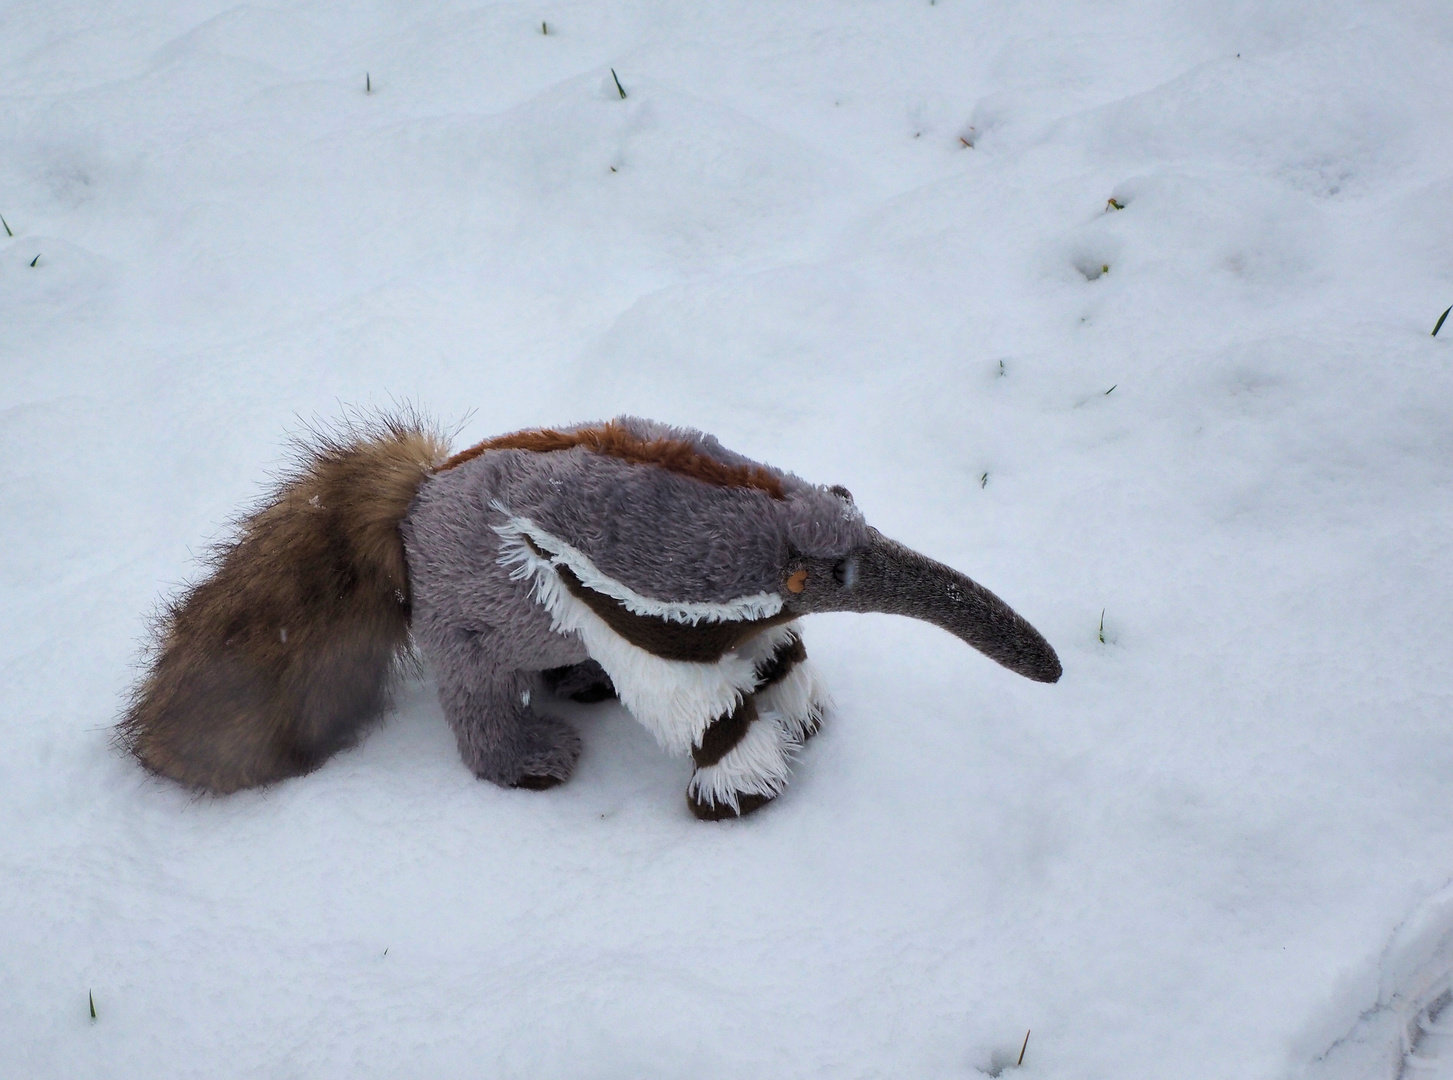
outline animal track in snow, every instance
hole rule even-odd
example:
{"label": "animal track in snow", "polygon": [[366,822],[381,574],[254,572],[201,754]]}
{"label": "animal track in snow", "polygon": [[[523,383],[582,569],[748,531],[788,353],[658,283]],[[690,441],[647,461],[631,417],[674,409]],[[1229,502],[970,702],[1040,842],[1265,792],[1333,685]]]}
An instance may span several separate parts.
{"label": "animal track in snow", "polygon": [[1295,1076],[1300,1080],[1453,1080],[1453,886],[1452,882],[1419,905],[1394,932],[1380,956],[1348,985],[1362,988],[1343,995],[1337,1009],[1316,1021],[1321,1048]]}
{"label": "animal track in snow", "polygon": [[1453,1077],[1453,1007],[1453,973],[1446,975],[1416,1004],[1414,1013],[1402,1025],[1401,1067],[1400,1078],[1426,1077],[1430,1079]]}

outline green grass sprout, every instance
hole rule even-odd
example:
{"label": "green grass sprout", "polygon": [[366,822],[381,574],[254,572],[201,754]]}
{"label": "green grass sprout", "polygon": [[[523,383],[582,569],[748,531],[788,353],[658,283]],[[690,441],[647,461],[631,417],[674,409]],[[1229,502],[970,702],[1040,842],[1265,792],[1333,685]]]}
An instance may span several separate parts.
{"label": "green grass sprout", "polygon": [[97,1014],[92,991],[88,988],[88,1000],[90,1017],[94,1022],[97,1018]]}
{"label": "green grass sprout", "polygon": [[1453,304],[1439,316],[1430,336],[1436,337],[1443,324],[1450,312],[1453,312]]}
{"label": "green grass sprout", "polygon": [[3,224],[7,237],[13,237],[14,235],[4,218],[0,214],[0,224]]}
{"label": "green grass sprout", "polygon": [[622,86],[618,77],[614,69],[610,69],[621,99],[625,99],[627,96],[626,92]]}

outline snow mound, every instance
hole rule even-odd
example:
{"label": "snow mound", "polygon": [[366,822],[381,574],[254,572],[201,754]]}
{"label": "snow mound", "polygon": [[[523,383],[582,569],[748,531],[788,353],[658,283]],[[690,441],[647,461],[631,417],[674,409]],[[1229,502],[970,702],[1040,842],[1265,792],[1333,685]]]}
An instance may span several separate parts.
{"label": "snow mound", "polygon": [[[1080,5],[932,0],[888,6],[635,3],[360,5],[73,2],[9,7],[0,39],[0,574],[11,614],[0,631],[0,1072],[20,1076],[841,1077],[1397,1077],[1447,1067],[1453,689],[1453,328],[1429,335],[1453,290],[1453,8],[1423,0]],[[744,821],[707,827],[684,808],[689,763],[667,758],[618,706],[559,706],[586,743],[578,774],[551,793],[495,790],[462,768],[427,681],[407,686],[387,723],[309,778],[224,799],[199,799],[143,776],[108,744],[152,611],[283,459],[282,435],[310,419],[402,399],[457,425],[459,445],[508,430],[634,413],[711,430],[733,449],[851,491],[873,525],[985,582],[1046,633],[1065,663],[1056,687],[1020,681],[933,628],[880,616],[809,619],[805,641],[838,705],[775,805]]]}

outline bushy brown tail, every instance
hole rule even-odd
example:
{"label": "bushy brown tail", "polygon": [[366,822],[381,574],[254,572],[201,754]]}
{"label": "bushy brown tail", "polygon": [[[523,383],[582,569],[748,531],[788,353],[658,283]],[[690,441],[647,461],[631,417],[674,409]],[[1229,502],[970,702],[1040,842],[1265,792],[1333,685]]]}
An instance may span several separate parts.
{"label": "bushy brown tail", "polygon": [[367,421],[300,443],[297,465],[213,555],[211,575],[170,604],[158,619],[148,672],[135,691],[117,739],[149,769],[198,789],[221,793],[306,773],[356,738],[362,726],[386,709],[392,680],[407,653],[411,595],[399,525],[424,478],[449,452],[444,439],[411,415]]}

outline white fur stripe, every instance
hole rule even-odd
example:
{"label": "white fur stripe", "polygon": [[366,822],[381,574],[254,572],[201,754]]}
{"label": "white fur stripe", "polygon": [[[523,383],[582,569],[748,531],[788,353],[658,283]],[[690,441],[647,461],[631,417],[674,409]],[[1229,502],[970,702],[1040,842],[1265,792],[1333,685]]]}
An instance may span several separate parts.
{"label": "white fur stripe", "polygon": [[[779,594],[765,592],[739,597],[726,602],[668,601],[647,597],[600,571],[589,557],[564,541],[546,532],[526,517],[511,516],[504,524],[492,527],[502,540],[503,563],[524,562],[517,556],[520,549],[537,559],[523,542],[526,537],[543,551],[552,565],[563,565],[569,568],[584,586],[618,600],[631,612],[689,625],[705,622],[748,621],[777,615],[783,607],[783,599]],[[508,515],[508,510],[495,500],[491,507]]]}
{"label": "white fur stripe", "polygon": [[795,743],[801,744],[809,733],[819,727],[831,703],[815,667],[807,658],[793,666],[784,678],[758,692],[755,699],[760,713],[775,715],[788,738]]}
{"label": "white fur stripe", "polygon": [[536,598],[551,615],[553,629],[560,634],[578,633],[588,652],[609,675],[622,703],[667,751],[681,755],[689,754],[713,720],[731,713],[756,686],[756,668],[794,633],[794,622],[768,628],[712,664],[666,660],[641,649],[614,632],[600,617],[565,587],[548,559],[537,555],[522,541],[501,554],[501,562],[517,566],[511,575],[518,580],[533,579]]}
{"label": "white fur stripe", "polygon": [[688,786],[688,796],[698,802],[713,806],[726,805],[739,812],[739,796],[748,794],[774,797],[784,789],[790,776],[792,754],[795,748],[775,716],[759,716],[739,742],[714,765],[696,769]]}

